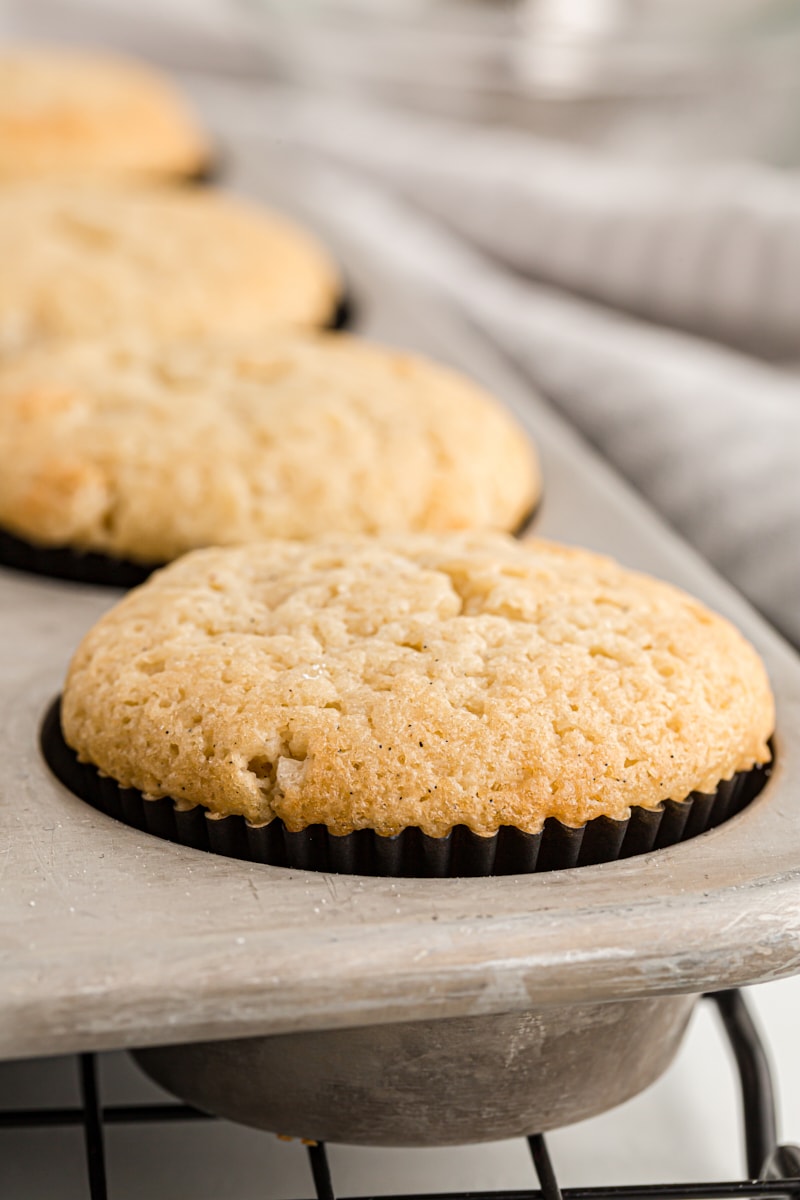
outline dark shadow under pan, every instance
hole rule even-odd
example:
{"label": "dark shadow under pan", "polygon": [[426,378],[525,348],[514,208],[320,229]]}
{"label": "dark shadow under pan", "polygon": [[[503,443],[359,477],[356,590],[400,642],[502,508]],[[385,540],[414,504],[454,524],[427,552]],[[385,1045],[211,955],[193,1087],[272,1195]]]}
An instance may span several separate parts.
{"label": "dark shadow under pan", "polygon": [[770,774],[770,765],[737,774],[711,794],[695,792],[681,802],[667,800],[656,811],[632,806],[630,818],[622,822],[601,816],[576,829],[548,817],[540,834],[530,834],[505,826],[492,837],[480,837],[464,826],[457,826],[444,838],[431,838],[417,829],[408,829],[393,837],[383,837],[365,829],[343,836],[333,836],[324,825],[313,825],[293,834],[277,819],[264,826],[253,826],[240,816],[213,817],[200,805],[184,810],[169,798],[147,801],[137,789],[123,788],[89,764],[82,764],[62,736],[59,699],[55,700],[45,715],[40,734],[41,750],[52,772],[74,794],[108,816],[147,833],[181,845],[255,863],[344,874],[398,877],[469,877],[543,872],[610,862],[656,850],[694,838],[737,814],[759,794]]}

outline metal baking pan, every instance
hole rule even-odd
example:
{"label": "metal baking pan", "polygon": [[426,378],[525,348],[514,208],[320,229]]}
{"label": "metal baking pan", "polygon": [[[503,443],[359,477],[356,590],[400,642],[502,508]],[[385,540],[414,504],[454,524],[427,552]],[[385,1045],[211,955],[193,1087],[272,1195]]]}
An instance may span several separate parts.
{"label": "metal baking pan", "polygon": [[[776,767],[762,795],[739,816],[697,839],[635,859],[535,876],[415,880],[340,876],[244,863],[169,844],[98,814],[55,781],[40,757],[37,732],[79,639],[119,593],[2,570],[0,576],[0,811],[2,858],[0,1056],[17,1057],[124,1047],[179,1046],[141,1056],[151,1074],[198,1104],[252,1123],[306,1136],[401,1143],[470,1140],[562,1124],[630,1095],[654,1078],[669,1060],[698,992],[782,977],[800,970],[800,665],[793,651],[655,515],[525,384],[474,328],[437,300],[384,273],[356,237],[329,227],[325,232],[343,261],[357,301],[360,331],[449,361],[473,375],[507,402],[537,441],[544,464],[545,495],[535,532],[598,549],[688,589],[735,622],[764,655],[777,698]],[[316,1093],[328,1095],[327,1109],[311,1116],[302,1056],[313,1058]],[[284,1103],[270,1109],[263,1082],[271,1078]],[[263,1083],[247,1098],[241,1081],[252,1071]],[[416,1069],[390,1073],[399,1050]],[[451,1117],[437,1119],[447,1091]],[[375,1097],[394,1080],[379,1112]],[[371,1135],[358,1123],[369,1107]]]}

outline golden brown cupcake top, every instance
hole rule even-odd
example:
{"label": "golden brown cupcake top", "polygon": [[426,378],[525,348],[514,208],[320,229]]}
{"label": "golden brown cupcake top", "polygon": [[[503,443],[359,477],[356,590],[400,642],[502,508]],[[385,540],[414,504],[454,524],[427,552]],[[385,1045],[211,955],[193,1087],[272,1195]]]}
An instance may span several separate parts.
{"label": "golden brown cupcake top", "polygon": [[178,93],[164,77],[143,65],[106,53],[19,47],[0,51],[0,180],[85,175],[107,176],[176,177],[196,174],[206,166],[210,158],[209,144]]}
{"label": "golden brown cupcake top", "polygon": [[158,336],[259,336],[277,325],[321,325],[331,317],[337,303],[339,283],[329,256],[310,236],[284,218],[213,189],[47,184],[13,184],[0,189],[0,350],[42,335],[107,335],[130,327]]}
{"label": "golden brown cupcake top", "polygon": [[156,343],[150,339],[36,344],[0,362],[0,526],[38,545],[65,545],[141,562],[163,562],[198,546],[242,542],[271,536],[304,537],[323,532],[516,527],[538,497],[539,479],[534,454],[522,430],[495,401],[467,379],[423,359],[336,334],[273,333],[251,343],[196,342]]}
{"label": "golden brown cupcake top", "polygon": [[264,822],[279,816],[291,831],[322,822],[338,835],[366,827],[388,836],[412,825],[438,837],[461,823],[486,836],[505,824],[536,833],[549,815],[575,826],[600,815],[624,819],[631,804],[650,808],[701,791],[769,759],[775,711],[766,673],[755,651],[729,623],[683,592],[592,553],[538,541],[520,543],[498,534],[369,538],[334,536],[303,543],[286,541],[195,552],[159,573],[98,621],[76,652],[65,686],[62,715],[65,738],[80,755],[125,786]]}

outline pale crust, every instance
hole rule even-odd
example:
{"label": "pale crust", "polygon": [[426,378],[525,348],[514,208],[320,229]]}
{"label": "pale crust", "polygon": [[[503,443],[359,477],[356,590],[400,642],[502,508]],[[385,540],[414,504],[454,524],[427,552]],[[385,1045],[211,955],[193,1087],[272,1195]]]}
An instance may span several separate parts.
{"label": "pale crust", "polygon": [[258,336],[277,325],[321,325],[331,318],[340,288],[333,263],[314,239],[282,217],[211,189],[48,184],[20,184],[0,188],[0,350],[42,335],[108,335],[121,328],[133,328],[159,336]]}
{"label": "pale crust", "polygon": [[0,526],[38,545],[65,545],[143,562],[164,562],[199,546],[237,543],[272,536],[299,538],[329,531],[351,532],[516,528],[538,497],[540,475],[526,437],[507,412],[467,379],[427,361],[340,335],[275,332],[252,343],[195,342],[155,343],[149,339],[38,344],[0,361]]}
{"label": "pale crust", "polygon": [[62,719],[66,740],[80,755],[125,786],[265,822],[278,815],[292,831],[320,821],[339,834],[366,827],[386,836],[413,825],[436,837],[462,822],[481,835],[508,824],[534,833],[549,815],[575,826],[601,814],[624,819],[631,804],[654,808],[664,799],[683,800],[692,790],[713,791],[719,782],[768,759],[775,714],[769,683],[756,652],[729,623],[674,587],[629,571],[598,555],[546,543],[475,534],[368,539],[331,537],[311,543],[275,542],[188,555],[127,596],[89,632],[75,655],[65,686]]}
{"label": "pale crust", "polygon": [[178,93],[165,77],[139,63],[107,54],[20,47],[0,54],[0,180],[83,174],[110,176],[172,177],[196,174],[206,166],[210,157],[209,144]]}

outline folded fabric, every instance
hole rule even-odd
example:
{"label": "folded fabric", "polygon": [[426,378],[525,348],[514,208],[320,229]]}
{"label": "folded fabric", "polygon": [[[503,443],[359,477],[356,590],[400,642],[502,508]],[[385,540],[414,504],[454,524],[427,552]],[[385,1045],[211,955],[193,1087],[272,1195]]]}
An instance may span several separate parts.
{"label": "folded fabric", "polygon": [[[239,131],[261,130],[366,173],[411,200],[517,272],[659,322],[729,342],[763,355],[800,359],[800,175],[751,164],[666,167],[635,163],[536,138],[517,130],[442,121],[361,102],[271,87],[253,87],[251,107],[240,106]],[[219,110],[235,105],[241,88],[223,84],[212,90]]]}
{"label": "folded fabric", "polygon": [[[410,204],[351,171],[324,165],[317,154],[306,154],[304,169],[306,209],[322,226],[337,227],[391,269],[436,290],[464,310],[588,438],[651,500],[655,507],[794,642],[800,645],[800,381],[793,373],[707,341],[645,323],[512,274]],[[238,160],[248,190],[270,189],[290,161],[297,167],[297,150],[287,141],[254,142],[240,134]]]}

